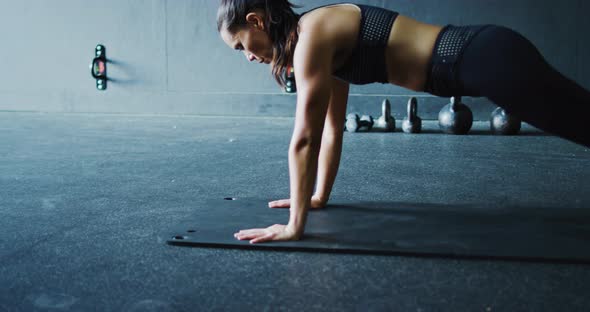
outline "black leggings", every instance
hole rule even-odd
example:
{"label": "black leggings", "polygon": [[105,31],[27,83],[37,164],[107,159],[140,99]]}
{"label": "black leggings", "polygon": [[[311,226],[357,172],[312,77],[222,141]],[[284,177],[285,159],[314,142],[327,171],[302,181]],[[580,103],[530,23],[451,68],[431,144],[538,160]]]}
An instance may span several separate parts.
{"label": "black leggings", "polygon": [[[530,41],[515,31],[505,27],[492,25],[457,27],[448,25],[438,37],[426,90],[434,95],[486,97],[497,105],[520,118],[524,121],[542,130],[583,145],[590,147],[590,116],[587,115],[590,107],[590,92],[563,75],[550,65]],[[447,34],[450,39],[445,42],[440,40],[445,30],[452,34],[455,28],[455,35]],[[446,44],[451,47],[445,50],[440,47]]]}

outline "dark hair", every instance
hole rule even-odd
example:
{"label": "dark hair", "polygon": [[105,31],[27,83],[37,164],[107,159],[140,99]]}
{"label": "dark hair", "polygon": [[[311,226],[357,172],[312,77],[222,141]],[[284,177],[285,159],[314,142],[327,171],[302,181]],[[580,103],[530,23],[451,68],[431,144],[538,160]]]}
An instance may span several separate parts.
{"label": "dark hair", "polygon": [[277,82],[281,87],[285,87],[285,79],[284,74],[287,68],[292,65],[295,46],[298,40],[298,34],[297,29],[300,16],[293,11],[293,8],[299,7],[292,4],[287,0],[222,0],[217,13],[217,27],[220,32],[224,27],[231,33],[235,32],[240,27],[246,24],[246,15],[256,10],[261,10],[264,12],[265,26],[266,31],[269,36],[273,46],[272,74]]}

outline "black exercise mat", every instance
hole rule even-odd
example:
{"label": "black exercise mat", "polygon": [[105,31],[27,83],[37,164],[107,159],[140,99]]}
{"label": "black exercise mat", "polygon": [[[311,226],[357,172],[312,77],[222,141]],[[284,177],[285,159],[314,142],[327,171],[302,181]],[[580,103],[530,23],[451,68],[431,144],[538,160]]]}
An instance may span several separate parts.
{"label": "black exercise mat", "polygon": [[376,202],[355,202],[331,204],[323,209],[310,211],[304,236],[298,241],[251,244],[247,241],[239,241],[232,236],[240,229],[259,228],[288,223],[289,209],[269,209],[265,200],[240,198],[236,200],[213,200],[198,208],[193,216],[168,235],[168,243],[174,245],[201,247],[249,248],[357,253],[429,255],[562,261],[571,262],[590,262],[590,211],[578,209],[515,207],[487,207],[463,205],[447,205]]}

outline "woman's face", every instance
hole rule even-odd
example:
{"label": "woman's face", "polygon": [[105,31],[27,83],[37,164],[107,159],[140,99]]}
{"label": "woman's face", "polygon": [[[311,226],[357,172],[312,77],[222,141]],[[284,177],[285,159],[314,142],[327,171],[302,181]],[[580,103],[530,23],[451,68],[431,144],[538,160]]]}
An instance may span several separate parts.
{"label": "woman's face", "polygon": [[226,44],[232,48],[243,52],[246,57],[249,61],[256,61],[260,63],[270,64],[273,58],[273,53],[272,44],[268,35],[265,30],[262,16],[257,13],[249,13],[246,18],[246,25],[240,28],[235,33],[230,33],[227,29],[223,29],[220,33],[222,38]]}

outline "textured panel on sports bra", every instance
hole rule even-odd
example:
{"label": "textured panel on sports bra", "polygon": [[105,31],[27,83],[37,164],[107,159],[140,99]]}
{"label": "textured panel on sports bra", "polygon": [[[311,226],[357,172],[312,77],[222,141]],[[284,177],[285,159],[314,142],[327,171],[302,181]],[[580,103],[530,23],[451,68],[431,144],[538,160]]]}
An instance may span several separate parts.
{"label": "textured panel on sports bra", "polygon": [[357,5],[361,10],[362,15],[360,29],[357,44],[350,57],[343,66],[334,72],[334,76],[353,84],[367,84],[377,82],[384,83],[388,83],[385,55],[385,51],[393,23],[398,16],[397,12],[392,11],[377,7],[362,5]]}

